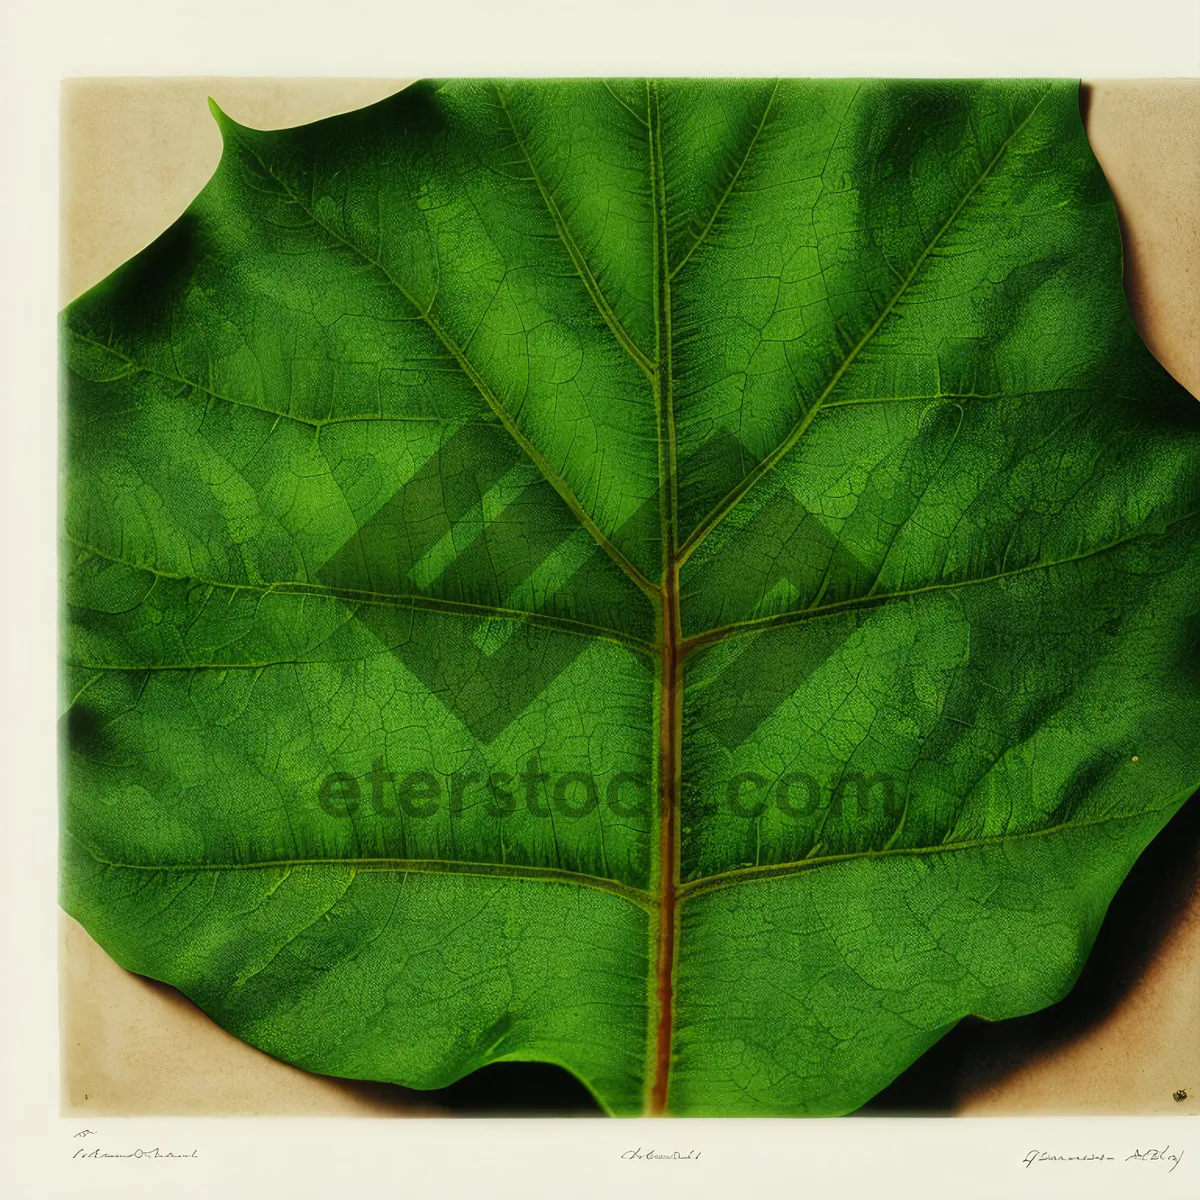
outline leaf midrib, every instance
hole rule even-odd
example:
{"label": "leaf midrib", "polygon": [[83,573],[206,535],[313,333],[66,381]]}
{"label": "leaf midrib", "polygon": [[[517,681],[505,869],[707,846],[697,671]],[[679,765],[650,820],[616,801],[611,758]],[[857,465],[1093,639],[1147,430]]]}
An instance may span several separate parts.
{"label": "leaf midrib", "polygon": [[659,835],[653,846],[652,874],[656,903],[650,924],[648,1000],[652,1017],[647,1023],[644,1105],[652,1115],[666,1113],[674,1040],[674,979],[677,957],[679,908],[676,890],[680,875],[679,809],[681,792],[683,661],[681,656],[678,546],[677,457],[673,388],[673,341],[671,315],[671,284],[665,178],[661,144],[661,114],[655,82],[646,80],[649,174],[653,227],[654,320],[658,368],[652,380],[657,431],[658,489],[663,578],[657,627],[663,653],[656,678],[655,712],[657,752],[655,776]]}

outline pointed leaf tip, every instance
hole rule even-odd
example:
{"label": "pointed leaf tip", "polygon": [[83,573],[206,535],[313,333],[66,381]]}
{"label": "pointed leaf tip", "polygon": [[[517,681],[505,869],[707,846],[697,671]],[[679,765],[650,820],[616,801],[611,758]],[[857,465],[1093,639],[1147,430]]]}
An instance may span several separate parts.
{"label": "pointed leaf tip", "polygon": [[207,100],[210,111],[220,130],[223,138],[236,128],[236,123],[224,112],[210,95]]}

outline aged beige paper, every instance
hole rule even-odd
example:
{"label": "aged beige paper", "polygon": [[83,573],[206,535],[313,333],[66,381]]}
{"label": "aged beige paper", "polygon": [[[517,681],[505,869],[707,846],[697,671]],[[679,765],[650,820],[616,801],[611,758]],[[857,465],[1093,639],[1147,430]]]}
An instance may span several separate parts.
{"label": "aged beige paper", "polygon": [[[205,100],[210,95],[238,122],[263,129],[298,125],[374,102],[401,88],[408,80],[275,80],[190,78],[151,80],[72,80],[63,86],[60,290],[64,305],[156,238],[183,210],[214,171],[222,147]],[[279,1063],[223,1031],[173,988],[129,974],[113,963],[77,923],[63,914],[60,925],[62,1108],[65,1115],[277,1115],[417,1116],[443,1113],[433,1098],[397,1087],[328,1079]],[[1090,84],[1084,105],[1090,139],[1116,197],[1125,241],[1126,291],[1135,320],[1155,356],[1194,394],[1200,394],[1200,84],[1190,81],[1124,81]],[[961,1092],[955,1110],[964,1114],[1200,1112],[1200,899],[1192,872],[1192,902],[1177,905],[1154,955],[1111,1012],[1076,1039],[1024,1057],[1017,1069]]]}

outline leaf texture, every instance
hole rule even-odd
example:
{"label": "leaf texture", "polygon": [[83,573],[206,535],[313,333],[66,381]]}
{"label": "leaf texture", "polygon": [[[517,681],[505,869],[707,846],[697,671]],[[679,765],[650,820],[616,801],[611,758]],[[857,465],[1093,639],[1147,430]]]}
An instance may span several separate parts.
{"label": "leaf texture", "polygon": [[226,144],[217,174],[167,233],[64,312],[66,693],[62,903],[124,967],[173,983],[240,1038],[312,1071],[433,1088],[500,1059],[562,1063],[614,1114],[843,1114],[861,1105],[968,1013],[1003,1019],[1053,1003],[1072,986],[1116,888],[1143,848],[1199,783],[1200,410],[1141,344],[1124,305],[1116,212],[1079,120],[1076,85],[1056,82],[468,81],[421,83],[374,107],[293,130],[256,132],[215,111]]}

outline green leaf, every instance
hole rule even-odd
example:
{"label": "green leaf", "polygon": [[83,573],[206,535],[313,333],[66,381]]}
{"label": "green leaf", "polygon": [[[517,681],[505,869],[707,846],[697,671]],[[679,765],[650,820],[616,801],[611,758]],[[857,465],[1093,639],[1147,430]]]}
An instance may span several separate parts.
{"label": "green leaf", "polygon": [[312,1071],[433,1088],[502,1059],[562,1063],[614,1114],[797,1114],[853,1111],[967,1014],[1003,1019],[1054,1003],[1077,977],[1113,893],[1143,848],[1199,783],[1200,409],[1148,354],[1127,316],[1116,214],[1066,82],[465,82],[419,84],[372,108],[289,131],[255,132],[216,112],[226,144],[218,172],[171,230],[65,311],[67,696],[63,903],[122,965],[176,985],[238,1037]]}

